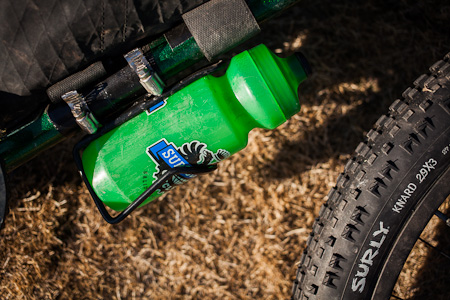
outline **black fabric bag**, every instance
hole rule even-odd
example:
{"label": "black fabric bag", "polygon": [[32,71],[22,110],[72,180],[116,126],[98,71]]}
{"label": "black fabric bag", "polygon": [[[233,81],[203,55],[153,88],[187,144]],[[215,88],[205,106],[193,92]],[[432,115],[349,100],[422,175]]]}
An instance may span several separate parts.
{"label": "black fabric bag", "polygon": [[35,1],[23,0],[13,1],[0,1],[0,34],[2,41],[0,45],[0,129],[11,122],[17,121],[18,116],[23,116],[42,107],[47,100],[45,96],[45,89],[75,72],[84,68],[104,56],[122,54],[130,49],[141,39],[159,35],[181,21],[181,15],[206,1],[206,0],[58,0],[47,0]]}

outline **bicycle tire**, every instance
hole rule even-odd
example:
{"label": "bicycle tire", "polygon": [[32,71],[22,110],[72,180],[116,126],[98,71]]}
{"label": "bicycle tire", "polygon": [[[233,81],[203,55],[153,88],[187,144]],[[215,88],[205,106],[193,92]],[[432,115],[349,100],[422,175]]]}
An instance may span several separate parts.
{"label": "bicycle tire", "polygon": [[335,186],[329,193],[327,203],[323,205],[316,220],[301,259],[292,291],[292,299],[388,299],[400,272],[412,248],[431,217],[450,193],[450,69],[450,53],[430,68],[430,73],[422,75],[414,82],[414,86],[405,90],[401,98],[393,102],[387,114],[379,118],[373,129],[369,131],[364,142],[359,144],[353,156],[346,165]]}

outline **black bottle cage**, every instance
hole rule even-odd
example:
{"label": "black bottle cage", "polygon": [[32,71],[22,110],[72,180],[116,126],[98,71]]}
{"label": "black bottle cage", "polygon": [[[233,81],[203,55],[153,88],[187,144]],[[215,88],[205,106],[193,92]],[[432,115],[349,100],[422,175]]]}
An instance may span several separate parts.
{"label": "black bottle cage", "polygon": [[160,96],[151,96],[147,95],[143,96],[130,108],[115,119],[103,126],[94,134],[85,136],[81,141],[76,144],[73,150],[73,156],[77,167],[84,182],[88,188],[89,192],[102,216],[109,224],[116,224],[120,222],[124,219],[140,205],[163,184],[172,176],[179,174],[198,174],[210,172],[216,169],[217,165],[192,165],[188,167],[180,167],[169,169],[147,189],[139,196],[124,210],[114,217],[110,215],[101,199],[98,197],[86,176],[81,157],[81,153],[91,142],[129,120],[163,100],[167,98],[185,86],[196,80],[221,68],[223,64],[220,62],[201,70],[193,74],[187,78],[181,81],[167,92]]}

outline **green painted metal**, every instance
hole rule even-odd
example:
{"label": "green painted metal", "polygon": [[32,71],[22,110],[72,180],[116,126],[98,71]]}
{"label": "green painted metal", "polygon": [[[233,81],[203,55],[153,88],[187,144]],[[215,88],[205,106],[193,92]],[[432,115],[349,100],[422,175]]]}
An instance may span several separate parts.
{"label": "green painted metal", "polygon": [[49,117],[46,110],[40,117],[21,128],[9,134],[4,140],[0,142],[0,157],[3,159],[7,172],[11,171],[32,158],[42,151],[51,147],[61,141],[64,137],[55,127]]}
{"label": "green painted metal", "polygon": [[[8,171],[12,170],[24,163],[44,150],[56,144],[63,139],[63,135],[61,135],[53,125],[45,112],[41,117],[13,133],[8,135],[4,140],[0,142],[0,158],[3,159]],[[188,39],[174,49],[171,48],[165,38],[161,37],[143,48],[151,52],[162,78],[166,80],[177,76],[178,73],[205,58],[200,49],[193,38]],[[247,3],[258,22],[262,22],[277,13],[285,9],[296,2],[298,0],[251,0]]]}
{"label": "green painted metal", "polygon": [[182,71],[203,59],[204,57],[199,47],[192,36],[174,49],[172,49],[167,41],[163,36],[148,45],[149,50],[155,62],[159,69],[161,77],[166,80],[177,75],[178,73]]}
{"label": "green painted metal", "polygon": [[[163,36],[155,41],[143,48],[148,50],[154,59],[163,79],[167,79],[176,76],[177,73],[200,61],[204,56],[193,37],[185,41],[174,49],[172,49],[167,41]],[[258,22],[262,22],[279,13],[299,1],[300,0],[251,0],[247,2],[250,9]]]}
{"label": "green painted metal", "polygon": [[262,22],[268,19],[273,17],[284,10],[300,1],[298,0],[248,0],[247,3],[255,18],[258,22]]}
{"label": "green painted metal", "polygon": [[[108,206],[116,210],[122,210],[152,184],[155,179],[166,169],[178,166],[198,164],[213,164],[244,148],[247,144],[249,131],[256,127],[272,129],[283,123],[300,109],[297,91],[298,85],[306,78],[306,74],[296,56],[285,58],[279,58],[267,49],[263,44],[233,57],[225,74],[220,77],[208,75],[192,83],[173,95],[149,112],[144,112],[91,143],[85,150],[82,157],[86,175],[100,199]],[[157,192],[150,196],[148,202],[165,192],[188,180],[190,176],[175,176]]]}

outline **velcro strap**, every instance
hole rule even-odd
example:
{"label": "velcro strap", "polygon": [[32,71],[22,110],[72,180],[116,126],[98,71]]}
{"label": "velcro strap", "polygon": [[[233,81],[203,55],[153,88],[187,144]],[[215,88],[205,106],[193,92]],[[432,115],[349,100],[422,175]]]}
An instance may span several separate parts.
{"label": "velcro strap", "polygon": [[188,12],[183,15],[183,19],[189,30],[205,56],[209,61],[218,55],[231,49],[235,46],[252,37],[260,31],[259,25],[244,0],[212,0]]}

